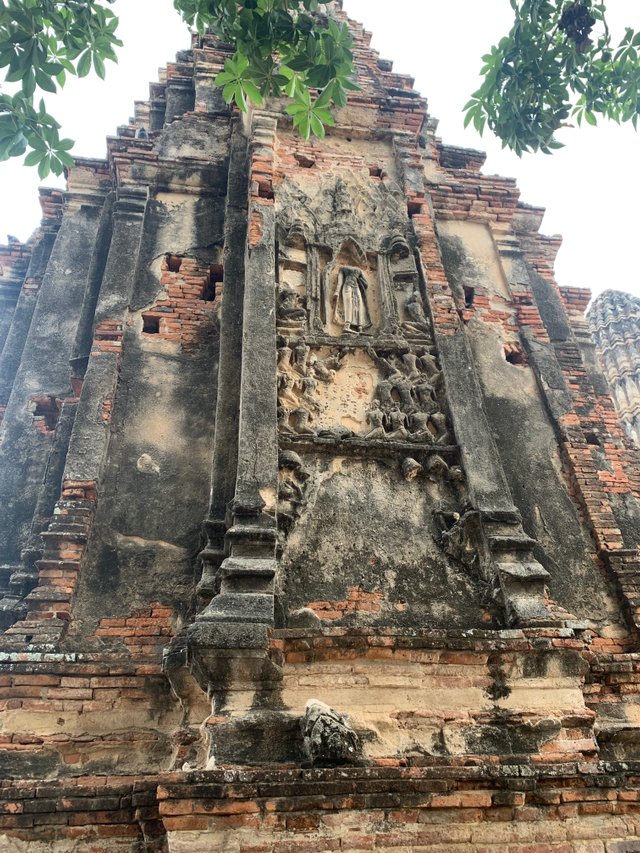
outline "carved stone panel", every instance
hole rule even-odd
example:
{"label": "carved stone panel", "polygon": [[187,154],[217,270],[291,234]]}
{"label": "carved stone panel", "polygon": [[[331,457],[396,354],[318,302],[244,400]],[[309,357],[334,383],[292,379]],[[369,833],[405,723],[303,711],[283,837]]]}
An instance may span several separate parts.
{"label": "carved stone panel", "polygon": [[278,420],[281,435],[332,437],[340,439],[361,438],[375,443],[397,441],[443,446],[452,443],[442,402],[441,374],[431,348],[395,352],[359,346],[336,348],[327,346],[311,347],[302,339],[282,338],[278,353]]}
{"label": "carved stone panel", "polygon": [[357,337],[370,341],[381,335],[398,335],[428,338],[429,332],[419,291],[419,279],[412,244],[415,240],[398,188],[392,184],[372,184],[359,176],[325,179],[312,196],[285,181],[279,192],[277,263],[278,300],[278,326],[281,333],[301,331],[305,326],[317,337],[344,338]]}

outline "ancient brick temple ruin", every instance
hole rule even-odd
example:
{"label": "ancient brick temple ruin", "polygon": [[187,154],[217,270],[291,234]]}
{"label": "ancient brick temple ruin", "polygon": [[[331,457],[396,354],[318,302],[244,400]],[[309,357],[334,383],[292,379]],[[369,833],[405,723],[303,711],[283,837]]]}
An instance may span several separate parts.
{"label": "ancient brick temple ruin", "polygon": [[44,223],[31,242],[1,249],[0,498],[0,849],[10,851],[287,853],[433,851],[437,853],[626,853],[640,849],[640,469],[607,390],[583,314],[589,293],[556,286],[552,264],[560,241],[537,232],[544,212],[521,202],[514,180],[482,174],[483,155],[441,143],[421,95],[369,47],[369,34],[352,22],[360,85],[323,141],[303,142],[278,101],[243,116],[226,108],[212,82],[230,51],[211,37],[195,38],[108,145],[108,160],[77,160],[65,192],[43,190]]}

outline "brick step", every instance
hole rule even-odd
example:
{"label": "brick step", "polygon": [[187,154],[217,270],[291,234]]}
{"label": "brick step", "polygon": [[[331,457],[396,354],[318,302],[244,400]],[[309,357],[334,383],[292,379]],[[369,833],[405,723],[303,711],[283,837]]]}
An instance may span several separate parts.
{"label": "brick step", "polygon": [[36,588],[26,596],[26,600],[30,605],[34,602],[70,602],[73,590],[69,587],[63,588],[51,585],[52,586],[40,586]]}
{"label": "brick step", "polygon": [[18,622],[6,631],[5,634],[13,636],[35,634],[43,631],[48,632],[55,632],[56,628],[61,630],[67,625],[66,621],[56,618],[51,618],[44,623],[42,620],[28,619]]}
{"label": "brick step", "polygon": [[90,528],[90,524],[87,522],[75,522],[69,519],[66,518],[51,522],[46,532],[48,535],[55,532],[68,533],[75,533],[86,534]]}

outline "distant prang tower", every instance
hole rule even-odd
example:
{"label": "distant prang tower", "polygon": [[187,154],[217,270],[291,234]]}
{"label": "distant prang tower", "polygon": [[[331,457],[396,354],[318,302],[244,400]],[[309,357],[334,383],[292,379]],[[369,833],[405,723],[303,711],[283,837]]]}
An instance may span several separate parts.
{"label": "distant prang tower", "polygon": [[[211,84],[232,51],[210,36],[195,37],[109,143],[107,160],[77,159],[65,191],[42,190],[43,226],[25,246],[14,241],[0,250],[0,794],[0,850],[12,853],[362,853],[460,853],[626,853],[640,849],[640,522],[638,455],[617,416],[583,314],[590,294],[556,286],[552,265],[560,240],[538,233],[544,210],[521,203],[514,180],[482,174],[483,154],[443,144],[414,84],[369,48],[370,35],[351,21],[360,86],[323,140],[302,141],[279,100],[239,115]],[[348,20],[337,2],[327,12]]]}
{"label": "distant prang tower", "polygon": [[640,446],[640,299],[622,291],[606,290],[595,299],[586,315],[596,344],[596,348],[602,369],[609,383],[616,408],[628,433],[636,444]]}

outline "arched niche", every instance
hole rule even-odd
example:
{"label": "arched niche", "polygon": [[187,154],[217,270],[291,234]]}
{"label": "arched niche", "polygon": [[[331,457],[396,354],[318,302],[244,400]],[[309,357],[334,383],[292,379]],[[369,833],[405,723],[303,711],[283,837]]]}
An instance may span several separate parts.
{"label": "arched niche", "polygon": [[330,259],[325,266],[322,275],[323,322],[326,331],[333,336],[370,334],[380,327],[382,315],[378,270],[378,262],[376,253],[368,253],[354,237],[347,237],[335,248]]}
{"label": "arched niche", "polygon": [[295,221],[287,226],[279,222],[276,231],[276,273],[277,293],[276,300],[278,327],[294,334],[304,332],[308,325],[309,283],[309,236],[307,227],[303,222]]}
{"label": "arched niche", "polygon": [[412,321],[412,317],[407,306],[415,299],[415,295],[419,290],[417,269],[414,254],[404,235],[398,233],[393,235],[383,243],[383,254],[385,261],[385,276],[388,293],[387,301],[392,325],[397,327]]}

